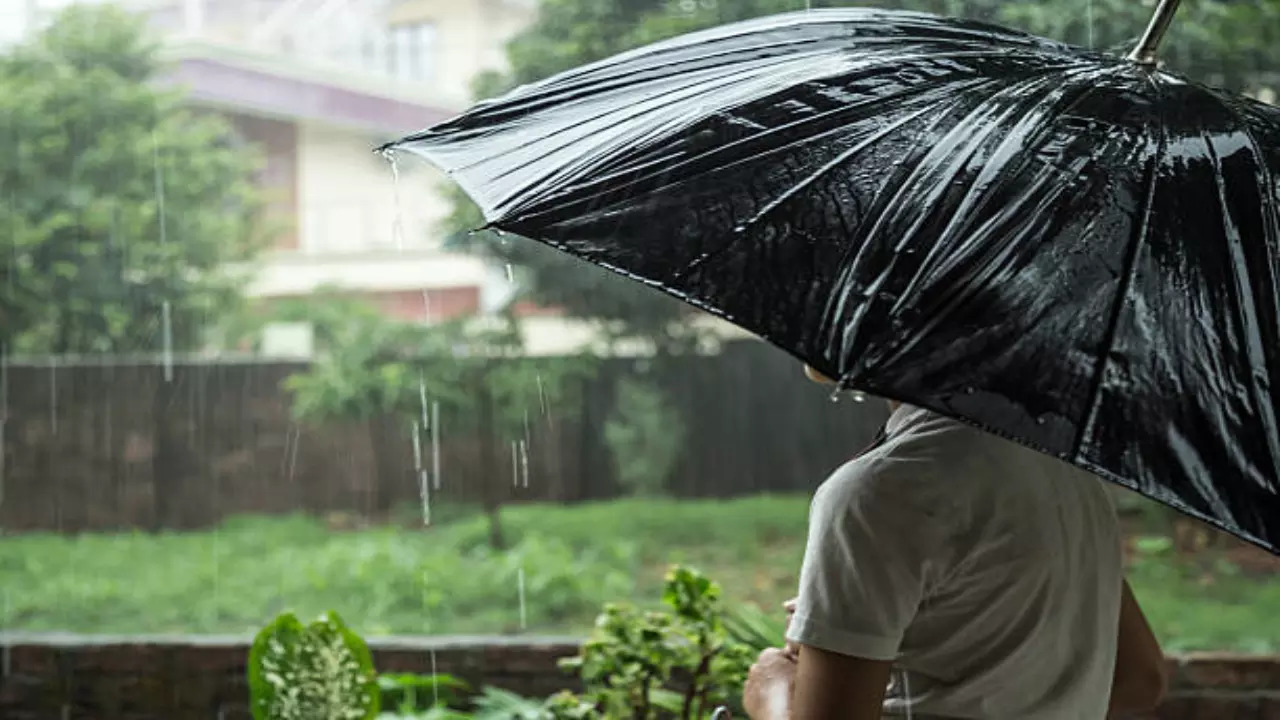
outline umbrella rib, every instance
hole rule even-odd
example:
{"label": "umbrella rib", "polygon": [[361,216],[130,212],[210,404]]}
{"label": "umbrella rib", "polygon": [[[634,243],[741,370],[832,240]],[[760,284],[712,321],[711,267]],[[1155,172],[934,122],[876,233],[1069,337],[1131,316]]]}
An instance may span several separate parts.
{"label": "umbrella rib", "polygon": [[[717,74],[692,80],[666,93],[662,99],[669,99],[673,93],[686,93],[699,90],[712,83],[724,83],[735,79],[744,74],[757,73],[761,70],[796,62],[797,56],[786,56],[780,61],[740,69],[727,75]],[[549,148],[522,163],[510,167],[493,177],[502,178],[539,162],[548,156],[583,141],[584,137],[574,137]],[[601,120],[607,118],[615,125],[625,121],[633,121],[640,117],[667,109],[670,104],[656,104],[647,107],[631,108],[620,117],[609,118],[610,113],[595,116],[590,120]],[[579,123],[561,128],[543,137],[543,141],[581,128],[584,123]],[[495,158],[486,157],[469,164],[456,167],[453,172],[464,172]]]}
{"label": "umbrella rib", "polygon": [[1090,384],[1091,388],[1088,397],[1088,411],[1078,433],[1071,455],[1071,460],[1077,462],[1085,460],[1082,455],[1086,439],[1092,432],[1100,409],[1106,372],[1110,364],[1110,356],[1114,348],[1122,314],[1127,304],[1127,296],[1137,271],[1139,250],[1147,243],[1151,232],[1155,208],[1156,191],[1160,181],[1159,164],[1163,161],[1168,142],[1164,116],[1160,104],[1165,95],[1162,84],[1152,76],[1146,80],[1156,92],[1153,106],[1156,114],[1155,133],[1156,150],[1152,155],[1148,171],[1149,176],[1142,205],[1142,220],[1137,232],[1131,241],[1122,266],[1120,281],[1099,349],[1097,366]]}
{"label": "umbrella rib", "polygon": [[[904,299],[913,295],[927,273],[938,271],[937,262],[932,269],[926,259],[910,283],[900,294],[900,298],[893,308],[895,312],[901,310]],[[1070,93],[1072,98],[1067,106],[1055,114],[1062,115],[1069,114],[1082,104],[1097,87],[1093,85],[1087,85],[1081,88],[1073,88]],[[990,198],[973,198],[973,190],[983,183],[976,182],[969,185],[960,209],[971,208],[976,212],[986,207]],[[1059,193],[1055,193],[1040,200],[1029,216],[1037,216],[1058,198]],[[976,228],[969,227],[967,222],[960,232],[965,235],[972,236],[984,231],[984,226],[990,225],[989,221]],[[1009,145],[1015,137],[1028,137],[1011,131],[1008,138],[1001,143],[1002,147]],[[991,169],[986,169],[983,174],[989,176],[994,176],[1000,174]],[[1064,80],[1064,85],[1077,78],[1069,77]],[[1071,171],[1078,174],[1081,167],[1072,167]],[[1025,195],[1018,202],[1019,207],[1027,199]],[[954,306],[954,302],[947,305]]]}
{"label": "umbrella rib", "polygon": [[[658,172],[652,172],[630,180],[624,187],[635,186],[657,175],[668,175],[695,162],[705,161],[712,154],[726,152],[748,143],[757,142],[774,134],[793,130],[809,123],[827,119],[831,117],[870,105],[938,91],[937,86],[924,86],[913,90],[867,100],[854,105],[843,106],[779,126],[771,128],[764,132],[720,146],[710,153],[683,160]],[[717,167],[716,170],[726,170],[790,149],[795,143],[772,147],[764,153],[754,154]],[[631,174],[647,166],[643,165],[599,177],[574,189],[580,194],[595,184],[606,184],[618,175]],[[577,198],[572,203],[581,203],[598,199],[601,195],[619,192],[620,186],[609,185],[607,192]],[[845,131],[845,127],[836,127],[817,135],[809,136],[798,142],[808,142]],[[990,53],[962,52],[930,56],[934,58],[979,57]],[[534,203],[554,199],[555,195],[534,197],[516,208],[525,210]],[[995,81],[990,79],[970,81],[961,89],[967,89]],[[673,182],[653,188],[647,192],[657,193],[681,182]],[[943,88],[948,93],[954,92],[957,88]],[[658,164],[660,159],[647,164],[651,166]],[[540,212],[533,212],[532,216],[539,216]]]}
{"label": "umbrella rib", "polygon": [[[1268,388],[1275,387],[1271,382],[1272,374],[1265,353],[1260,344],[1246,340],[1247,354],[1253,381],[1250,388],[1259,413],[1264,416],[1264,422],[1272,432],[1265,433],[1273,467],[1280,470],[1280,436],[1274,432],[1280,425],[1277,420],[1273,403],[1263,394],[1260,382],[1265,383]],[[1277,222],[1274,197],[1275,180],[1266,161],[1266,157],[1250,123],[1242,117],[1237,101],[1223,96],[1213,93],[1237,120],[1250,144],[1263,176],[1261,211],[1263,215],[1264,247],[1277,247]],[[1237,313],[1243,316],[1241,325],[1247,333],[1250,325],[1257,326],[1258,313],[1251,283],[1247,277],[1239,278],[1241,268],[1246,265],[1243,258],[1234,258],[1240,261],[1232,263],[1237,279]],[[1214,172],[1219,191],[1219,203],[1225,218],[1228,213],[1221,172]],[[1215,163],[1220,165],[1220,157],[1206,138],[1206,146]],[[1276,274],[1270,273],[1273,296],[1280,297],[1276,292]],[[1234,245],[1238,247],[1240,240],[1236,232]]]}
{"label": "umbrella rib", "polygon": [[[960,51],[960,53],[950,53],[938,55],[931,55],[923,54],[907,56],[894,56],[875,63],[867,63],[859,67],[860,72],[876,68],[880,65],[914,59],[933,59],[976,58],[993,54],[988,51]],[[752,137],[747,140],[736,141],[720,147],[717,151],[729,150],[743,142],[757,141],[774,133],[787,131],[807,122],[820,119],[826,119],[830,115],[844,113],[850,110],[851,106],[840,106],[840,108],[832,109],[811,118],[805,118],[776,128],[772,128],[767,132]],[[543,152],[544,153],[521,164],[505,170],[499,177],[505,177],[517,170],[523,169],[537,163],[546,156],[562,150],[576,142],[580,142],[582,138],[572,138]],[[698,81],[677,89],[681,91],[692,90],[713,81],[720,82],[727,81],[743,74],[749,70],[741,70],[741,72],[734,73],[729,76],[718,76],[707,81]],[[664,106],[658,106],[655,108],[636,111],[621,118],[625,120],[631,120],[664,108]],[[911,92],[903,92],[899,96],[881,97],[863,102],[855,106],[860,109],[863,105],[895,99],[895,97],[908,96]],[[534,196],[511,210],[525,210],[529,206],[544,199],[544,197]],[[454,172],[463,172],[490,159],[476,160],[475,163],[458,168],[454,168]],[[579,126],[565,127],[545,137],[549,138],[574,129]],[[692,162],[686,159],[683,163],[678,164],[671,168],[667,168],[664,172],[670,173],[684,165]],[[607,179],[613,177],[615,173],[598,179],[597,183],[603,182]],[[770,151],[772,152],[784,150],[789,146],[782,146]],[[920,92],[932,90],[933,86],[923,87]],[[644,177],[634,179],[631,184],[642,181]],[[784,63],[771,63],[766,67],[773,67]],[[759,68],[749,68],[750,72],[758,72]],[[842,128],[836,128],[831,132],[840,132]],[[725,168],[730,168],[737,163],[723,166]],[[788,58],[788,61],[794,61],[796,58]],[[662,190],[662,188],[654,188],[655,191]],[[627,171],[634,172],[634,168]],[[758,101],[758,99],[748,101]],[[738,161],[747,161],[748,159]]]}
{"label": "umbrella rib", "polygon": [[880,129],[876,133],[841,153],[811,173],[804,179],[778,197],[771,201],[759,212],[733,229],[736,238],[714,251],[701,256],[673,275],[673,279],[681,279],[732,249],[750,228],[801,191],[887,135],[919,118],[933,108],[925,107]]}
{"label": "umbrella rib", "polygon": [[[884,200],[877,202],[878,207],[873,214],[874,222],[867,232],[858,252],[841,273],[846,277],[854,277],[856,269],[865,255],[864,251],[871,246],[869,238],[881,233],[881,226],[888,222],[900,212],[899,208],[907,201],[902,193],[888,194],[882,189],[876,196]],[[857,330],[868,310],[869,302],[854,312],[854,319],[846,324],[855,329],[851,334],[847,329],[842,335],[841,342],[847,353],[849,347],[857,342]],[[827,317],[832,318],[839,316],[844,312],[843,306],[847,297],[842,296],[837,300],[833,298],[826,313]],[[1047,74],[1053,70],[1043,70],[1020,79],[1024,81]],[[965,118],[970,117],[986,106],[985,102],[966,112]],[[918,163],[908,179],[913,179],[920,170]],[[947,134],[958,132],[959,121]],[[887,270],[878,274],[882,279],[889,274]],[[896,257],[890,261],[891,265],[899,261]],[[952,102],[956,102],[960,99],[956,97]],[[880,286],[877,280],[876,289]],[[887,177],[886,184],[891,181]]]}

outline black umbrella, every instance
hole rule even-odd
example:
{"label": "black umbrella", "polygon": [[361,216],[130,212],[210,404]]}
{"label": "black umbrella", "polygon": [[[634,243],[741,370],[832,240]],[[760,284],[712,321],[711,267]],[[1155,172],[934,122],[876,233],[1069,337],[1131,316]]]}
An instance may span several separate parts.
{"label": "black umbrella", "polygon": [[391,146],[423,156],[449,173],[481,207],[491,227],[532,238],[655,286],[766,338],[847,387],[929,408],[1059,457],[1276,551],[1280,548],[1280,187],[1280,110],[1166,73],[1154,64],[1154,51],[1177,3],[1165,0],[1138,50],[1128,59],[1090,52],[989,25],[907,12],[846,9],[789,14],[721,27],[653,45],[527,86]]}

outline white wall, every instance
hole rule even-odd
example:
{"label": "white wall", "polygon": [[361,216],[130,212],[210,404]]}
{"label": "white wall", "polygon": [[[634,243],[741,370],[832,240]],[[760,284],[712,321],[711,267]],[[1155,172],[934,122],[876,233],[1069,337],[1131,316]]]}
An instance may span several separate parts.
{"label": "white wall", "polygon": [[389,16],[391,23],[432,22],[437,28],[438,69],[435,75],[434,90],[447,98],[465,102],[472,99],[470,88],[472,80],[483,71],[505,68],[505,44],[510,38],[534,21],[537,4],[510,0],[404,0],[391,9]]}
{"label": "white wall", "polygon": [[377,139],[355,132],[303,123],[298,134],[298,205],[300,220],[300,247],[304,253],[353,253],[394,250],[438,249],[442,240],[441,224],[449,209],[441,192],[444,186],[443,176],[422,162],[402,155],[397,162],[399,178],[397,183],[391,164],[373,152]]}

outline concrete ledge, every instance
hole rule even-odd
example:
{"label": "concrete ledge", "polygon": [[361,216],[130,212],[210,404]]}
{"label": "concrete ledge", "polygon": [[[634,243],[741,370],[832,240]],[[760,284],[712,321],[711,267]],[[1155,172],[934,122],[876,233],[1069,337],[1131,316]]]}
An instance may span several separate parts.
{"label": "concrete ledge", "polygon": [[[0,718],[7,720],[175,720],[186,718],[240,720],[248,718],[245,666],[250,636],[84,636],[64,633],[40,634],[0,634]],[[557,660],[575,654],[581,640],[570,637],[444,636],[440,637],[386,637],[369,639],[379,670],[428,674],[433,669],[465,679],[474,686],[491,685],[529,696],[544,696],[577,684],[556,667]],[[1169,664],[1171,683],[1169,699],[1154,717],[1160,720],[1280,720],[1280,657],[1212,653],[1170,657]]]}

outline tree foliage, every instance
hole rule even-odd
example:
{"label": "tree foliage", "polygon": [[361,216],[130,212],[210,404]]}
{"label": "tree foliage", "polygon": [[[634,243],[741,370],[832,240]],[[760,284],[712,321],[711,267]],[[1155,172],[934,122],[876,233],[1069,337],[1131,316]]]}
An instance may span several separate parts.
{"label": "tree foliage", "polygon": [[76,6],[62,13],[48,28],[0,56],[0,245],[0,338],[12,351],[33,353],[156,352],[166,343],[178,350],[197,347],[204,328],[235,307],[241,282],[228,268],[252,257],[264,236],[257,222],[259,204],[253,187],[254,155],[232,144],[228,125],[212,114],[199,114],[185,107],[181,93],[158,86],[163,69],[139,19],[110,6]]}
{"label": "tree foliage", "polygon": [[[654,41],[714,25],[804,8],[805,0],[542,0],[538,19],[507,46],[508,72],[483,75],[474,86],[478,97],[492,97],[520,85]],[[694,338],[682,320],[688,312],[680,303],[643,286],[532,242],[507,239],[491,233],[467,233],[485,224],[479,212],[456,187],[451,190],[455,209],[448,221],[457,247],[474,250],[519,267],[525,298],[564,310],[571,316],[599,321],[606,333],[651,338],[664,348],[683,348]],[[1172,69],[1235,89],[1256,87],[1263,73],[1280,65],[1280,0],[1186,0],[1163,53]],[[870,5],[923,11],[995,22],[1086,47],[1126,51],[1143,29],[1155,3],[1132,0],[881,0],[874,2],[812,0],[812,8]]]}
{"label": "tree foliage", "polygon": [[411,422],[422,417],[424,402],[438,403],[442,409],[464,420],[464,427],[473,424],[483,396],[488,396],[496,407],[494,431],[509,438],[523,433],[528,415],[540,412],[543,406],[561,401],[570,390],[570,380],[591,368],[588,358],[525,358],[517,322],[509,316],[479,321],[456,321],[430,325],[392,319],[368,302],[333,292],[322,292],[315,297],[280,305],[273,317],[285,321],[306,321],[315,331],[317,357],[306,372],[293,375],[285,383],[293,395],[293,413],[302,421],[367,420],[390,414]]}

